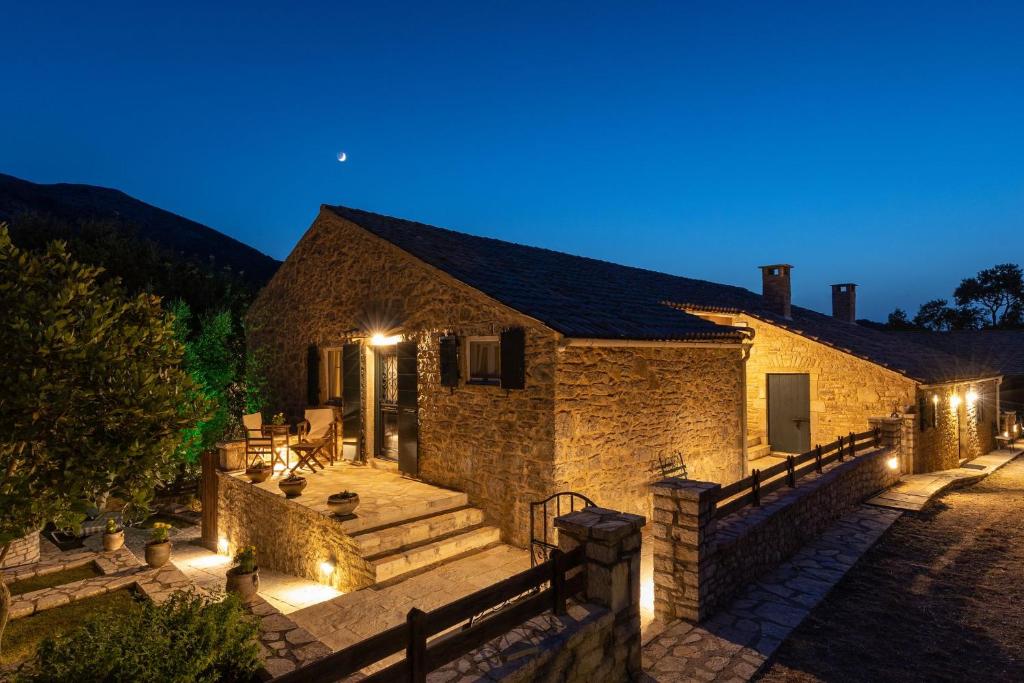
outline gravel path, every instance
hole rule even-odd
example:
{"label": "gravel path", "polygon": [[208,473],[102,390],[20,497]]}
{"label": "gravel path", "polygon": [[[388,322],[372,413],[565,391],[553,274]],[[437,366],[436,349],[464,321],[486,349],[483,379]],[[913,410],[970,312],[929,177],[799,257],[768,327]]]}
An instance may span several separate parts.
{"label": "gravel path", "polygon": [[761,681],[1024,681],[1024,458],[1019,458],[975,486],[945,493],[919,513],[908,513],[898,520],[778,650],[770,667],[761,675]]}

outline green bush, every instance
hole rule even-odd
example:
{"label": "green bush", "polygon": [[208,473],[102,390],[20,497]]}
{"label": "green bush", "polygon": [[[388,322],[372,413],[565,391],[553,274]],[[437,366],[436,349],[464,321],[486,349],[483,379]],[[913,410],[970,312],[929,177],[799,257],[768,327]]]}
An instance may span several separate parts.
{"label": "green bush", "polygon": [[175,682],[252,681],[260,664],[256,639],[258,628],[256,620],[244,610],[237,597],[230,596],[217,603],[189,591],[178,592],[160,606],[146,600],[141,609],[126,613],[100,613],[66,636],[42,641],[27,675],[20,680],[44,683],[77,683],[83,681],[136,682],[140,683]]}

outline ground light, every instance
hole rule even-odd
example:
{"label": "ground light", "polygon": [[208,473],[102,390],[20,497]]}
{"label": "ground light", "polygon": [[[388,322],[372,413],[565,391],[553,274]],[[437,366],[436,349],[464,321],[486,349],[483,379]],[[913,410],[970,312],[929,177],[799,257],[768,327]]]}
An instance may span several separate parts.
{"label": "ground light", "polygon": [[224,555],[229,554],[229,544],[227,538],[219,538],[217,545],[217,550],[219,554]]}
{"label": "ground light", "polygon": [[332,562],[328,561],[324,561],[320,563],[320,572],[324,577],[329,579],[335,570],[335,566]]}
{"label": "ground light", "polygon": [[886,464],[890,470],[897,470],[899,467],[899,460],[897,456],[893,455],[886,460]]}

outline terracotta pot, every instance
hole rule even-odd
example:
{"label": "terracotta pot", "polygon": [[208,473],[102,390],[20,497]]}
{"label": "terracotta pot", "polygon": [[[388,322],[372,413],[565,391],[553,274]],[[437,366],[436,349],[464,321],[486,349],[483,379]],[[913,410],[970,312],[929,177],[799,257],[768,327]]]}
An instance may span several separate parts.
{"label": "terracotta pot", "polygon": [[171,552],[171,542],[168,540],[161,542],[147,542],[145,549],[145,558],[148,565],[153,568],[158,568],[164,566],[169,560]]}
{"label": "terracotta pot", "polygon": [[227,592],[237,594],[243,602],[247,603],[254,600],[259,590],[259,581],[258,566],[253,572],[247,573],[239,572],[237,566],[227,571],[226,578],[226,588]]}
{"label": "terracotta pot", "polygon": [[352,514],[358,506],[360,502],[359,496],[355,495],[350,497],[337,497],[333,495],[328,497],[327,504],[332,513],[338,516],[344,516]]}
{"label": "terracotta pot", "polygon": [[108,552],[115,551],[121,548],[124,543],[124,530],[120,530],[113,533],[103,532],[103,542],[104,550]]}
{"label": "terracotta pot", "polygon": [[267,480],[272,472],[272,467],[265,467],[259,469],[247,468],[245,473],[252,483],[261,483]]}
{"label": "terracotta pot", "polygon": [[295,479],[283,479],[279,480],[278,484],[281,490],[285,493],[286,497],[290,498],[299,496],[307,484],[307,480],[303,477],[299,477]]}

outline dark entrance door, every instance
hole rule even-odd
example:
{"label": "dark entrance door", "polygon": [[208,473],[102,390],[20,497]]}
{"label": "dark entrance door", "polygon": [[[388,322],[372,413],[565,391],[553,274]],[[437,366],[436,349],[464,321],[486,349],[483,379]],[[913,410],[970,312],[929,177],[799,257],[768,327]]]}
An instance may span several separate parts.
{"label": "dark entrance door", "polygon": [[809,374],[767,374],[768,436],[772,451],[791,453],[802,453],[810,450],[810,405]]}
{"label": "dark entrance door", "polygon": [[342,454],[344,458],[351,460],[362,460],[365,456],[362,452],[360,436],[362,421],[361,415],[362,401],[360,362],[362,347],[358,344],[344,344],[342,352]]}
{"label": "dark entrance door", "polygon": [[415,342],[404,342],[393,346],[377,347],[376,352],[376,409],[375,434],[376,456],[397,461],[401,472],[413,475],[418,473],[417,363]]}

